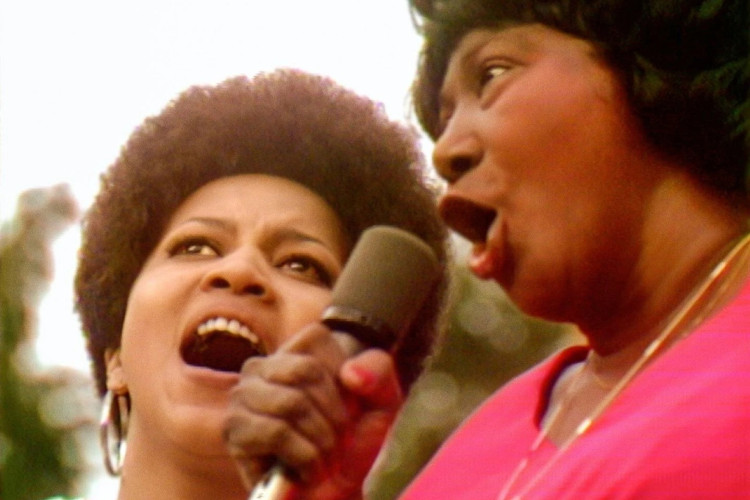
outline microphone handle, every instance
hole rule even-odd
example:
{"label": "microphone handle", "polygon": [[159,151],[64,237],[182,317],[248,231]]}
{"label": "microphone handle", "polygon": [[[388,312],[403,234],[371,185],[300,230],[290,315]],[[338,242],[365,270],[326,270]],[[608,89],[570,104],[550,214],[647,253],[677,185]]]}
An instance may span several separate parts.
{"label": "microphone handle", "polygon": [[253,489],[248,500],[293,500],[297,495],[297,488],[295,482],[289,477],[287,472],[282,464],[277,463],[269,469],[269,470]]}

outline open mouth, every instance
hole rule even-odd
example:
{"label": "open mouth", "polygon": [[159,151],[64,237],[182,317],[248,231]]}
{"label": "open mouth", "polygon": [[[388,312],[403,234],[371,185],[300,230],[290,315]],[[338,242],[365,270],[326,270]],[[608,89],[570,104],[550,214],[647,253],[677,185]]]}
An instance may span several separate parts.
{"label": "open mouth", "polygon": [[189,365],[225,372],[239,372],[245,360],[253,356],[265,355],[265,351],[257,335],[251,331],[248,327],[237,320],[223,317],[215,317],[202,323],[193,334],[182,344],[181,353],[184,360]]}

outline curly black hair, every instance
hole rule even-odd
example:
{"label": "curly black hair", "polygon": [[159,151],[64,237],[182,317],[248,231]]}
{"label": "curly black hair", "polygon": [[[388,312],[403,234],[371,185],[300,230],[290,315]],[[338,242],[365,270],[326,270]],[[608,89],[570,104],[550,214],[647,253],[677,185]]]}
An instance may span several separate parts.
{"label": "curly black hair", "polygon": [[160,114],[146,119],[133,133],[114,162],[102,176],[100,192],[83,219],[83,236],[75,282],[76,308],[80,316],[99,392],[106,391],[105,350],[119,347],[128,294],[145,261],[158,242],[174,210],[196,189],[217,178],[248,173],[262,173],[294,180],[322,196],[338,214],[352,242],[368,227],[385,223],[416,233],[434,250],[444,270],[438,284],[414,320],[414,327],[393,350],[402,385],[407,390],[420,372],[439,329],[440,311],[447,286],[447,234],[435,210],[434,195],[414,130],[389,119],[379,104],[340,86],[328,78],[286,68],[250,78],[239,76],[213,86],[193,86],[169,103]]}
{"label": "curly black hair", "polygon": [[417,116],[425,130],[435,139],[439,134],[438,97],[450,56],[463,36],[470,31],[481,28],[498,29],[509,25],[540,23],[591,42],[599,49],[599,53],[620,75],[633,109],[650,141],[664,153],[689,165],[695,177],[732,200],[747,205],[748,151],[750,144],[750,86],[749,33],[750,5],[747,0],[409,0],[415,22],[424,39],[418,73],[411,92]]}

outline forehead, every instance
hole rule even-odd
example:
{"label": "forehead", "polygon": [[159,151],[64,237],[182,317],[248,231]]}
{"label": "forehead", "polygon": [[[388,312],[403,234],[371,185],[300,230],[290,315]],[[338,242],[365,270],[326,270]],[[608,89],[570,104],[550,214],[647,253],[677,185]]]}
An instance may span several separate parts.
{"label": "forehead", "polygon": [[544,33],[551,30],[540,24],[517,24],[494,28],[480,28],[469,31],[460,39],[449,58],[449,63],[454,63],[458,60],[462,61],[471,56],[486,44],[491,43],[502,44],[522,50],[531,50],[539,43],[537,38]]}
{"label": "forehead", "polygon": [[588,41],[539,23],[531,24],[516,24],[494,29],[481,28],[470,31],[462,37],[448,58],[445,76],[443,82],[443,89],[463,74],[473,71],[486,50],[491,52],[494,57],[506,56],[513,63],[527,63],[543,54],[568,53],[575,51],[583,51],[593,55],[595,51],[593,45]]}
{"label": "forehead", "polygon": [[292,219],[304,224],[318,225],[327,224],[339,229],[341,224],[339,216],[334,210],[320,195],[303,185],[285,178],[262,174],[242,174],[213,180],[197,189],[180,204],[171,218],[172,225],[197,215],[226,218],[256,218],[261,217],[282,220]]}
{"label": "forehead", "polygon": [[254,196],[245,198],[246,203],[253,203],[260,196],[271,198],[297,198],[301,201],[328,206],[324,199],[315,192],[300,183],[281,177],[264,174],[238,174],[213,180],[199,187],[183,201],[183,206],[197,204],[212,200],[222,201],[234,196],[241,197],[248,192],[257,192]]}

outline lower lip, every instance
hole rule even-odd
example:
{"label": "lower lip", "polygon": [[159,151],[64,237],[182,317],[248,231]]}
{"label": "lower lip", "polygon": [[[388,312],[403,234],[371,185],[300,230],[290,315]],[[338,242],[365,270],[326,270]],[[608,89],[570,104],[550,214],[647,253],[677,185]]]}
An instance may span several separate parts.
{"label": "lower lip", "polygon": [[475,244],[473,248],[469,261],[469,267],[474,274],[481,279],[487,280],[492,279],[500,283],[504,269],[504,260],[508,256],[504,254],[505,246],[506,228],[502,212],[498,212],[493,222],[487,231],[485,242]]}
{"label": "lower lip", "polygon": [[183,365],[186,378],[197,385],[208,386],[218,389],[227,390],[235,386],[239,380],[239,374],[231,372],[224,372],[196,366],[185,364]]}
{"label": "lower lip", "polygon": [[481,279],[490,279],[499,275],[502,265],[501,253],[496,247],[485,245],[475,245],[469,260],[469,267],[474,274]]}

